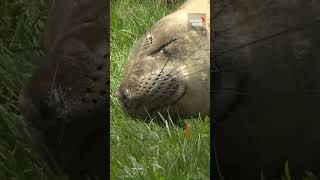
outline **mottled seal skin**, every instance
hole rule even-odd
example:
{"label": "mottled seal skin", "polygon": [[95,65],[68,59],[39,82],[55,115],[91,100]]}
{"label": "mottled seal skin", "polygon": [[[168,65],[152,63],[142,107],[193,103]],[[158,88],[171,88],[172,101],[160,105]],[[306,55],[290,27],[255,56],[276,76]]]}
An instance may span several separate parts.
{"label": "mottled seal skin", "polygon": [[215,0],[213,6],[213,64],[218,70],[211,77],[213,87],[212,91],[213,109],[217,125],[213,132],[221,170],[226,180],[255,180],[260,178],[260,171],[269,178],[279,178],[284,172],[285,161],[288,161],[293,179],[302,179],[305,170],[310,170],[318,173],[320,169],[320,115],[319,111],[320,101],[320,1],[312,1],[298,0],[294,1],[284,0],[275,1],[271,0],[262,1],[258,0]]}
{"label": "mottled seal skin", "polygon": [[107,143],[105,122],[107,118],[106,92],[110,88],[106,86],[106,78],[108,62],[107,59],[108,54],[106,31],[107,7],[106,2],[96,0],[92,1],[86,0],[56,0],[50,2],[50,7],[44,41],[45,49],[46,50],[43,62],[22,90],[20,100],[27,130],[35,144],[40,150],[45,159],[71,177],[78,177],[86,175],[105,177],[107,172],[105,163],[107,157],[105,144]]}
{"label": "mottled seal skin", "polygon": [[[209,84],[210,37],[210,5],[208,0],[189,0],[182,5],[177,11],[164,17],[152,26],[150,31],[145,33],[134,45],[129,54],[128,61],[125,67],[125,74],[117,93],[119,101],[125,112],[132,116],[137,116],[141,118],[145,118],[160,113],[165,116],[169,113],[171,117],[184,117],[197,116],[200,114],[204,116],[209,115],[210,108],[209,103]],[[188,29],[188,13],[206,13],[206,25],[199,28],[194,28]]]}

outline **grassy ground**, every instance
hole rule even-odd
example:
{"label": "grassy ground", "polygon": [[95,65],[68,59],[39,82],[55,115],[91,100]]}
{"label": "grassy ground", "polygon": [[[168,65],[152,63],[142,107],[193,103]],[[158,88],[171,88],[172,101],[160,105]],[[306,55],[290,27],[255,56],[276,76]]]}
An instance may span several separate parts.
{"label": "grassy ground", "polygon": [[[111,163],[110,167],[111,171],[111,179],[121,179],[125,178],[134,179],[160,179],[164,180],[179,179],[209,179],[210,169],[210,165],[209,161],[210,155],[210,140],[209,121],[189,120],[189,142],[185,141],[185,129],[170,125],[170,120],[166,127],[161,127],[155,124],[146,124],[139,121],[130,119],[120,109],[115,96],[111,94],[111,138]],[[129,0],[115,1],[111,1],[111,32],[111,70],[111,93],[115,92],[122,78],[123,72],[123,66],[126,62],[129,49],[136,40],[158,20],[162,17],[176,9],[181,2],[168,8],[163,4],[159,6],[151,0],[146,1],[140,0]]]}

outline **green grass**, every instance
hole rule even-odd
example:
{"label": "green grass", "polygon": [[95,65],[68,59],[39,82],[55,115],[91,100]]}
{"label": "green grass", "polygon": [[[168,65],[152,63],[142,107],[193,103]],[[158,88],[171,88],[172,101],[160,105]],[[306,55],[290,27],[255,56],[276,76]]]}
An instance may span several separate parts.
{"label": "green grass", "polygon": [[168,8],[163,4],[159,6],[151,0],[144,1],[140,0],[123,0],[121,1],[111,1],[111,15],[110,26],[111,40],[110,44],[111,48],[111,104],[110,108],[111,112],[111,138],[111,162],[110,166],[111,172],[111,179],[159,179],[163,180],[180,179],[209,179],[210,169],[210,129],[208,120],[189,120],[189,140],[186,141],[184,128],[180,127],[174,126],[171,121],[164,121],[166,126],[160,126],[154,123],[144,123],[140,121],[131,119],[120,110],[117,100],[113,94],[119,85],[123,75],[123,67],[127,60],[128,52],[130,48],[139,37],[143,34],[158,20],[167,14],[175,10],[182,2]]}

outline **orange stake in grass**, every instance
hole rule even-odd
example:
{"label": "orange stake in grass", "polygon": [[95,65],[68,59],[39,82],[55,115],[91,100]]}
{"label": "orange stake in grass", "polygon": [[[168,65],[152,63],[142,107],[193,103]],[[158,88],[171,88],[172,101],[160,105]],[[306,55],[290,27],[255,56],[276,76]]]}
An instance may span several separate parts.
{"label": "orange stake in grass", "polygon": [[188,142],[188,121],[186,121],[186,139]]}

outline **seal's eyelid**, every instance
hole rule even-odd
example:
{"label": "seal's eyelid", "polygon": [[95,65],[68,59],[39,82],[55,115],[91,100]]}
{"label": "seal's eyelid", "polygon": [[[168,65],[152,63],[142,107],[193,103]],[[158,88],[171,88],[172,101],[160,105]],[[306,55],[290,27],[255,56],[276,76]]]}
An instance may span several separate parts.
{"label": "seal's eyelid", "polygon": [[173,39],[163,44],[158,48],[151,52],[149,55],[153,55],[157,53],[162,51],[165,47],[177,40],[178,39]]}

